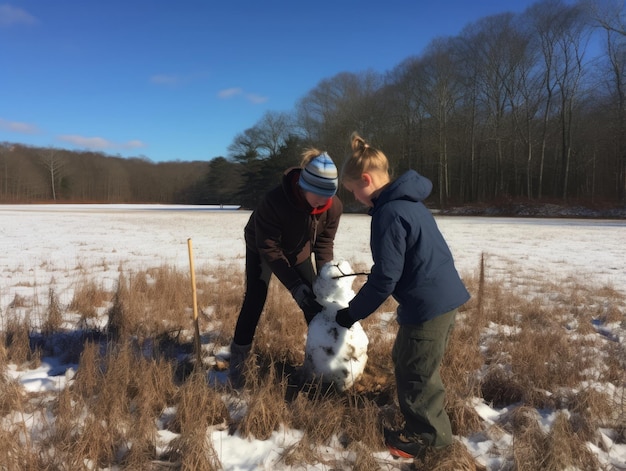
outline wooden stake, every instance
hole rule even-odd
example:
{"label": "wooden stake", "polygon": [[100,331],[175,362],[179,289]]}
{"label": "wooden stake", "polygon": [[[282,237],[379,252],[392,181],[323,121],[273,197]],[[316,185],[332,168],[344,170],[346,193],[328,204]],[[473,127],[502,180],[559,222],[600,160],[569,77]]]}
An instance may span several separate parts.
{"label": "wooden stake", "polygon": [[192,243],[192,239],[190,237],[187,241],[190,265],[191,279],[192,296],[193,310],[194,336],[196,355],[196,367],[201,369],[202,365],[200,334],[198,319],[197,296],[194,264]]}

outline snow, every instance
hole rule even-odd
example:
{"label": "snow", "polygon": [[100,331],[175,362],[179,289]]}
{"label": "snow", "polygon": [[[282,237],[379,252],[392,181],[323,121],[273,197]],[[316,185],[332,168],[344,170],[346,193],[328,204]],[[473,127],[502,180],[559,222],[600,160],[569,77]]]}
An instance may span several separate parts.
{"label": "snow", "polygon": [[[139,271],[165,264],[187,271],[189,267],[187,240],[192,238],[196,269],[211,267],[216,278],[221,267],[243,269],[245,254],[243,228],[249,216],[249,211],[191,206],[85,205],[0,205],[0,325],[5,326],[4,313],[21,299],[35,300],[31,304],[45,310],[49,288],[53,288],[63,306],[71,301],[77,280],[92,279],[113,291],[121,270]],[[498,218],[437,216],[437,222],[452,250],[457,267],[462,276],[470,276],[477,272],[483,255],[487,276],[530,296],[538,295],[549,296],[542,288],[546,283],[582,280],[594,286],[610,287],[626,295],[626,220]],[[211,431],[214,447],[225,470],[292,469],[280,461],[280,451],[299,440],[300,431],[280,429],[265,441],[243,439],[224,430]],[[335,256],[347,273],[369,269],[372,262],[369,247],[369,216],[346,213],[342,219],[336,241]],[[63,363],[60,357],[44,358],[37,369],[23,369],[11,363],[7,367],[8,375],[19,380],[24,390],[35,393],[61,391],[72,381],[77,365]],[[485,432],[468,437],[456,437],[488,471],[496,470],[507,464],[492,451],[509,447],[513,436],[501,429],[493,433],[485,426]],[[315,350],[338,307],[346,304],[351,294],[337,287],[321,286],[315,289],[327,290],[324,315],[312,324],[306,349]],[[605,451],[590,443],[589,448],[608,469],[626,467],[626,445],[620,444],[613,430],[602,430]],[[468,398],[486,424],[495,424],[508,410],[495,408],[478,398]],[[618,323],[597,326],[608,338],[624,343],[624,330]],[[8,414],[1,422],[21,421],[36,434],[39,421],[49,420],[36,413],[27,418],[15,418]],[[175,434],[159,429],[157,446],[163,450]],[[361,324],[355,324],[354,336],[348,340],[361,349],[368,341],[358,333]],[[554,413],[539,416],[542,427],[550,428]],[[346,452],[338,447],[327,451],[344,457]],[[315,360],[315,369],[327,374],[324,366]],[[366,352],[356,356],[365,363]],[[321,464],[306,469],[327,469]],[[493,325],[494,330],[506,328]],[[389,464],[387,469],[398,469]]]}

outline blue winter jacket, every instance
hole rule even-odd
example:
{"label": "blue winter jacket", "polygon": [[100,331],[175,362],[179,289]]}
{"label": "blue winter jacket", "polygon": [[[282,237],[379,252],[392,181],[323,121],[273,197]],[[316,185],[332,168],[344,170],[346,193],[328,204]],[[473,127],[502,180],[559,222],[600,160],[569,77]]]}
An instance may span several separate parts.
{"label": "blue winter jacket", "polygon": [[350,316],[357,321],[371,315],[391,294],[398,303],[397,318],[399,324],[418,324],[450,311],[464,304],[470,297],[455,267],[452,255],[430,211],[422,202],[431,193],[432,185],[430,180],[411,169],[388,185],[373,202],[374,206],[368,212],[372,216],[370,243],[374,263],[367,281],[349,304]]}

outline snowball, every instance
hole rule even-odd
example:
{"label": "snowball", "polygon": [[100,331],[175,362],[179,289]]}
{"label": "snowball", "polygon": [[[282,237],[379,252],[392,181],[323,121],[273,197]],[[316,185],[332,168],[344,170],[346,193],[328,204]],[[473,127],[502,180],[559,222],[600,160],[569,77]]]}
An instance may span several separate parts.
{"label": "snowball", "polygon": [[314,317],[309,326],[305,350],[304,373],[308,380],[319,380],[325,383],[331,383],[339,390],[345,390],[351,387],[361,376],[366,366],[368,339],[360,323],[356,322],[349,330],[338,325],[335,321],[337,311],[348,306],[348,302],[355,296],[352,286],[355,276],[344,276],[354,272],[347,261],[332,261],[322,267],[313,288],[319,302],[324,306],[324,310]]}

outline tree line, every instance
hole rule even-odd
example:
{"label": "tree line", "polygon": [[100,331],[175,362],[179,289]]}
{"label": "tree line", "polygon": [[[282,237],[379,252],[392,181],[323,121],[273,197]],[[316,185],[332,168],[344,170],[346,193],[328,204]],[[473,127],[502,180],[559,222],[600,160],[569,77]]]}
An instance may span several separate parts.
{"label": "tree line", "polygon": [[96,152],[83,152],[52,148],[40,148],[25,146],[20,144],[0,143],[0,202],[7,203],[55,202],[100,203],[172,203],[180,199],[180,194],[197,180],[198,176],[206,172],[208,162],[174,162],[154,163],[146,159],[138,158],[125,159]]}
{"label": "tree line", "polygon": [[541,0],[520,14],[506,13],[486,17],[465,27],[458,36],[435,38],[420,55],[409,57],[388,72],[343,72],[323,80],[298,101],[291,112],[268,112],[252,127],[236,135],[226,155],[203,162],[153,163],[144,159],[123,159],[94,153],[32,148],[6,143],[0,146],[0,200],[7,202],[39,199],[118,202],[231,203],[253,208],[263,192],[277,183],[285,168],[298,164],[301,150],[311,145],[329,152],[339,166],[349,151],[349,135],[355,130],[386,154],[395,175],[414,168],[434,181],[432,204],[440,207],[515,199],[625,205],[626,199],[626,7],[621,0],[586,0],[571,4],[561,0]]}

